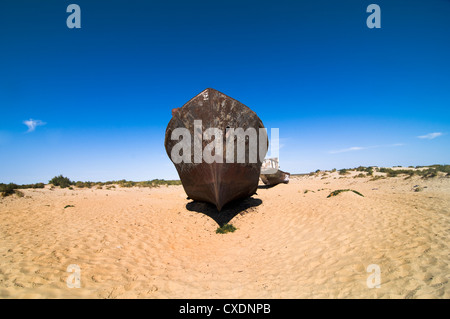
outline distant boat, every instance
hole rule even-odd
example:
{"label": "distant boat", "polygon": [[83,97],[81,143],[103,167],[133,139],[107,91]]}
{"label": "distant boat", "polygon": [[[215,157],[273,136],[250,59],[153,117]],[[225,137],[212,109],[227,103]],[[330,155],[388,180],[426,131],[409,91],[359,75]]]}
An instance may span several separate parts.
{"label": "distant boat", "polygon": [[260,177],[264,184],[268,186],[273,186],[277,185],[281,183],[285,183],[285,184],[289,183],[290,173],[279,170],[278,158],[268,158],[264,160],[261,169],[261,173]]}
{"label": "distant boat", "polygon": [[[216,90],[208,88],[197,95],[181,107],[172,110],[172,118],[167,127],[165,137],[165,147],[168,155],[174,163],[185,191],[190,199],[212,203],[220,211],[224,205],[231,201],[248,197],[256,193],[258,185],[262,162],[259,158],[264,158],[266,150],[260,156],[258,147],[257,161],[250,162],[249,147],[249,138],[245,136],[245,162],[241,163],[226,161],[226,146],[227,128],[241,128],[245,131],[249,128],[255,129],[257,133],[258,145],[261,138],[268,145],[267,135],[261,135],[258,130],[264,127],[262,122],[255,112],[240,102]],[[209,128],[217,128],[223,132],[223,162],[216,161],[208,164],[203,157],[199,163],[195,163],[194,152],[190,154],[190,163],[185,162],[175,163],[172,157],[173,148],[180,140],[172,140],[172,134],[176,128],[184,128],[189,131],[191,139],[191,146],[195,143],[195,138],[201,138],[202,151],[212,140],[202,139],[204,131]],[[194,124],[194,120],[202,120],[201,132]],[[237,148],[234,144],[234,155],[236,160]]]}

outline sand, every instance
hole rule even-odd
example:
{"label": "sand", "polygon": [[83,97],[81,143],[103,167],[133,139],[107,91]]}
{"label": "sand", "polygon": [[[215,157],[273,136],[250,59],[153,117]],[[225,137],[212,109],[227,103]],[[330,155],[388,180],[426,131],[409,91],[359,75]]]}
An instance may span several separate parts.
{"label": "sand", "polygon": [[[218,215],[210,205],[188,201],[182,187],[94,189],[23,189],[24,197],[11,196],[0,199],[0,298],[450,298],[450,178],[440,177],[429,179],[396,177],[372,181],[367,178],[343,177],[335,173],[324,176],[293,176],[289,184],[269,188],[261,187],[253,198],[230,206]],[[80,268],[80,288],[67,287],[68,266],[74,264]],[[380,271],[379,288],[368,288],[368,278],[376,273],[366,271],[370,265],[377,265]],[[219,223],[228,221],[238,228],[234,233],[215,234]],[[328,194],[335,189],[355,189],[365,197],[348,191],[327,199]],[[414,185],[421,185],[421,191],[414,191]]]}

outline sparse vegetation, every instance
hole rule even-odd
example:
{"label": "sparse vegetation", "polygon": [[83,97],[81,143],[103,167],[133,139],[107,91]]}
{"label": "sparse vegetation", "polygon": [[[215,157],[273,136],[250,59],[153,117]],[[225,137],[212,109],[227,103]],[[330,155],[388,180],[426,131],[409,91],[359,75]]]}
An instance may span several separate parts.
{"label": "sparse vegetation", "polygon": [[[115,185],[122,187],[155,187],[175,185],[181,185],[181,180],[169,180],[157,179],[137,182],[124,180],[101,182],[93,182],[89,181],[85,182],[80,181],[74,182],[60,174],[51,179],[48,183],[51,185],[50,189],[53,190],[57,186],[71,190],[75,188],[91,188],[95,186],[98,189],[103,189],[103,185],[107,189],[111,189],[116,187]],[[17,189],[31,189],[45,188],[45,183],[40,183],[19,185],[12,183],[8,184],[0,183],[0,196],[5,197],[14,194]]]}
{"label": "sparse vegetation", "polygon": [[364,195],[363,195],[357,191],[356,190],[348,189],[338,189],[340,190],[336,190],[330,193],[327,197],[328,198],[335,196],[336,196],[341,193],[344,192],[350,191],[353,192],[358,195],[364,197]]}
{"label": "sparse vegetation", "polygon": [[345,175],[350,174],[348,171],[348,169],[341,169],[337,172],[339,172],[339,175]]}
{"label": "sparse vegetation", "polygon": [[34,188],[41,188],[40,185],[34,184],[22,185],[18,185],[13,183],[7,184],[0,183],[0,193],[1,197],[6,197],[15,194],[19,197],[24,197],[24,193],[18,190],[19,189]]}
{"label": "sparse vegetation", "polygon": [[[379,171],[386,174],[387,177],[396,177],[400,175],[407,175],[407,178],[411,178],[413,176],[419,176],[423,178],[433,178],[438,176],[440,172],[444,173],[448,175],[450,172],[450,165],[431,165],[426,167],[420,166],[416,166],[416,169],[400,169],[384,168],[380,168]],[[418,169],[423,168],[425,169]]]}
{"label": "sparse vegetation", "polygon": [[438,176],[438,171],[430,169],[428,170],[427,170],[423,176],[423,178],[432,178]]}
{"label": "sparse vegetation", "polygon": [[9,196],[15,193],[15,191],[18,187],[18,185],[11,183],[9,184],[0,184],[0,192],[3,198],[4,197]]}
{"label": "sparse vegetation", "polygon": [[399,175],[410,175],[410,176],[414,175],[415,171],[414,170],[406,169],[400,169],[396,170],[389,168],[381,168],[380,167],[379,172],[384,173],[386,173],[386,176],[389,177],[396,177]]}
{"label": "sparse vegetation", "polygon": [[386,177],[381,175],[377,175],[375,176],[368,181],[374,181],[382,179],[386,179]]}
{"label": "sparse vegetation", "polygon": [[154,187],[174,185],[181,185],[181,181],[177,180],[170,180],[156,179],[148,181],[139,181],[141,182],[128,181],[124,179],[115,181],[99,182],[86,181],[86,182],[79,181],[75,182],[70,181],[70,179],[64,177],[61,175],[54,178],[49,182],[55,186],[61,186],[62,188],[72,186],[79,188],[91,188],[96,186],[96,189],[103,189],[103,185],[107,189],[115,188],[114,184],[119,186],[127,188],[132,187]]}
{"label": "sparse vegetation", "polygon": [[40,189],[45,187],[45,184],[43,183],[37,183],[33,184],[30,184],[18,185],[18,188],[21,189],[31,189],[29,188],[36,189]]}
{"label": "sparse vegetation", "polygon": [[[408,179],[414,176],[425,178],[423,179],[438,177],[439,175],[447,177],[450,177],[450,165],[444,165],[434,164],[436,165],[424,166],[410,166],[407,168],[402,168],[402,166],[395,166],[392,168],[369,166],[370,167],[361,166],[354,168],[344,168],[339,170],[333,169],[330,171],[321,171],[317,170],[308,174],[310,176],[318,176],[318,172],[322,173],[322,176],[326,176],[327,172],[332,173],[337,171],[342,176],[338,178],[344,178],[344,176],[350,174],[350,171],[361,172],[353,177],[355,178],[372,176],[371,182],[372,181],[388,177],[396,177],[403,176]],[[384,175],[374,175],[375,172],[384,173]]]}
{"label": "sparse vegetation", "polygon": [[49,184],[51,184],[55,186],[59,186],[62,188],[66,188],[74,184],[69,178],[62,176],[64,175],[58,175],[60,176],[56,176],[49,181]]}
{"label": "sparse vegetation", "polygon": [[372,176],[374,171],[374,167],[372,166],[368,167],[360,166],[354,169],[355,170],[358,172],[365,172],[368,174],[366,175]]}
{"label": "sparse vegetation", "polygon": [[22,191],[16,190],[13,192],[20,198],[24,197],[24,193]]}
{"label": "sparse vegetation", "polygon": [[223,226],[217,228],[216,233],[219,234],[224,234],[229,232],[233,232],[238,229],[237,228],[231,224],[227,224],[229,223],[222,225]]}
{"label": "sparse vegetation", "polygon": [[85,187],[85,183],[81,182],[82,181],[77,181],[75,184],[76,187],[79,188],[84,188]]}
{"label": "sparse vegetation", "polygon": [[[20,195],[18,189],[27,189],[31,188],[33,189],[44,188],[45,184],[41,183],[31,184],[18,185],[13,183],[7,184],[0,183],[0,195],[3,197],[9,196],[15,194],[16,194],[20,197],[24,197]],[[20,192],[22,195],[24,194]]]}
{"label": "sparse vegetation", "polygon": [[107,184],[116,184],[120,187],[151,187],[149,188],[156,187],[174,185],[181,185],[181,181],[179,180],[173,180],[153,179],[155,180],[137,182],[131,181],[122,180],[116,181],[107,182]]}

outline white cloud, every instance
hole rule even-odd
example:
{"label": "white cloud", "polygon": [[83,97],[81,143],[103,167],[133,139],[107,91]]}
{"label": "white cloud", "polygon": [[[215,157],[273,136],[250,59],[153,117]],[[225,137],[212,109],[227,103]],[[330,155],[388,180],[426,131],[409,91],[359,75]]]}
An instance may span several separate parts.
{"label": "white cloud", "polygon": [[31,119],[23,122],[28,128],[28,129],[27,133],[32,132],[36,129],[37,126],[42,126],[46,124],[46,123],[40,120],[35,120]]}
{"label": "white cloud", "polygon": [[439,132],[433,132],[435,133],[430,133],[425,135],[419,136],[417,136],[418,138],[423,139],[433,139],[435,138],[443,135],[443,133]]}
{"label": "white cloud", "polygon": [[379,145],[362,147],[356,146],[343,149],[339,150],[335,150],[329,151],[330,154],[334,154],[346,152],[363,150],[376,148],[385,147],[391,147],[402,146],[405,144],[401,143],[395,143],[397,144]]}
{"label": "white cloud", "polygon": [[348,148],[339,150],[335,150],[328,152],[332,154],[347,152],[351,151],[355,151],[360,150],[367,149],[367,147],[350,147]]}

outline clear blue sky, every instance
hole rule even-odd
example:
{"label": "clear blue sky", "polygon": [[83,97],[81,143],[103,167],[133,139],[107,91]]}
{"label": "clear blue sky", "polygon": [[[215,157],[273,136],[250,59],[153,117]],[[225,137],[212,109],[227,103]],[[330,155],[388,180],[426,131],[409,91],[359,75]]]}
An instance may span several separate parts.
{"label": "clear blue sky", "polygon": [[[212,87],[244,103],[257,113],[267,128],[280,128],[281,147],[280,152],[281,168],[292,173],[367,165],[393,166],[398,165],[448,164],[450,157],[450,0],[379,1],[375,0],[307,1],[293,0],[163,1],[1,0],[0,9],[0,181],[21,183],[46,182],[55,175],[62,174],[74,180],[105,181],[115,179],[141,180],[179,178],[164,149],[164,133],[171,116],[171,109],[182,105],[205,88]],[[71,2],[81,6],[81,29],[68,29],[66,8]],[[376,2],[381,8],[381,29],[368,29],[366,6]],[[31,119],[37,121],[34,128],[23,123]]]}

